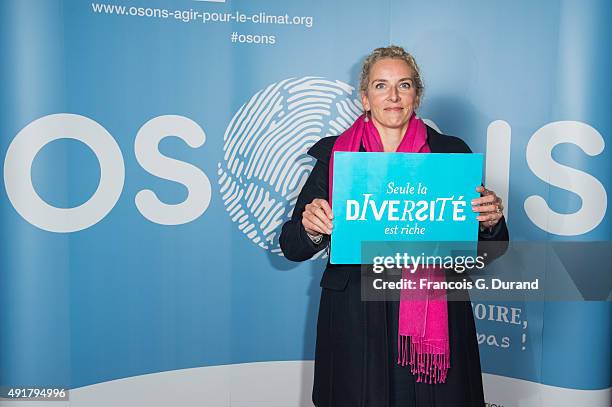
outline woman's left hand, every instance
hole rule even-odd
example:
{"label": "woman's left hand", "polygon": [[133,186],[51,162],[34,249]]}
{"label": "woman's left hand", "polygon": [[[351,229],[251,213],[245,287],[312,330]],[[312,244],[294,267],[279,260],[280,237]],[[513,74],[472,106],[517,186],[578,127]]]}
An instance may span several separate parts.
{"label": "woman's left hand", "polygon": [[475,190],[480,193],[482,197],[471,200],[473,212],[479,212],[479,216],[477,216],[481,226],[488,228],[491,228],[497,224],[503,215],[503,206],[501,198],[498,197],[494,191],[489,190],[482,186],[478,186]]}

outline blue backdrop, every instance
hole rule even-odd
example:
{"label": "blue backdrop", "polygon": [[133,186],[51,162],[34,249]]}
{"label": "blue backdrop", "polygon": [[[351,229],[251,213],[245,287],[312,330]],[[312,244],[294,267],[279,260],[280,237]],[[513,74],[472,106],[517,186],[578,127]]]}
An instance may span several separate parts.
{"label": "blue backdrop", "polygon": [[[419,113],[446,133],[462,137],[473,150],[509,161],[507,176],[486,181],[493,190],[507,183],[506,212],[512,240],[610,240],[612,232],[606,194],[611,185],[610,135],[612,94],[610,41],[612,6],[606,1],[382,1],[170,1],[122,1],[107,2],[10,0],[0,3],[0,155],[4,161],[4,180],[0,194],[0,376],[2,385],[55,383],[74,388],[125,377],[185,368],[259,361],[312,360],[320,277],[325,259],[297,264],[285,260],[278,252],[279,224],[288,218],[297,193],[313,163],[304,151],[321,137],[339,133],[360,111],[356,86],[362,58],[375,47],[400,44],[416,56],[424,77],[425,93]],[[520,309],[520,323],[501,323],[484,314],[477,321],[484,372],[573,389],[604,389],[612,386],[610,342],[611,307],[608,303],[498,303]],[[98,217],[84,212],[42,212],[17,186],[28,181],[15,178],[41,128],[57,139],[32,152],[31,178],[34,191],[51,207],[74,209],[98,193],[109,197],[98,205]],[[509,147],[492,149],[499,135],[488,127],[498,119],[507,123]],[[107,152],[116,171],[107,179],[110,192],[97,190],[105,171],[97,156]],[[91,147],[77,138],[101,129],[105,147]],[[571,217],[589,204],[577,223],[593,225],[585,230],[572,226]],[[534,196],[543,197],[550,210],[526,203]],[[135,196],[145,189],[155,193],[142,203]],[[530,159],[542,157],[544,167],[536,167]],[[487,162],[487,172],[493,171],[498,162]],[[474,311],[495,311],[484,305]],[[553,130],[543,127],[561,121]],[[555,213],[568,222],[556,222]],[[542,151],[551,151],[547,162]]]}

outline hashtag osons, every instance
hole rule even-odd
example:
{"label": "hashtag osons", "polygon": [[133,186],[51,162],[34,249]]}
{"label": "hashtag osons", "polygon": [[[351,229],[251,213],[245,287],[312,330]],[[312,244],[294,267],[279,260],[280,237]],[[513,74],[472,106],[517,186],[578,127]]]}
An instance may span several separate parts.
{"label": "hashtag osons", "polygon": [[231,42],[235,43],[237,41],[238,37],[238,33],[236,32],[232,32],[230,38],[231,38]]}

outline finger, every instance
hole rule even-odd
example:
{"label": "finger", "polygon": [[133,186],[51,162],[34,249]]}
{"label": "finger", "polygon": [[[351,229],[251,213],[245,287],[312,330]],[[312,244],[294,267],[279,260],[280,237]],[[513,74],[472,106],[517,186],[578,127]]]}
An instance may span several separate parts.
{"label": "finger", "polygon": [[320,219],[328,226],[331,227],[332,225],[331,221],[329,217],[325,212],[324,209],[319,206],[320,202],[324,202],[329,208],[329,204],[325,201],[321,199],[315,199],[309,204],[304,208],[306,212],[312,213],[316,215]]}
{"label": "finger", "polygon": [[481,222],[493,221],[497,221],[501,218],[501,214],[496,212],[493,213],[482,215],[477,216],[477,220]]}
{"label": "finger", "polygon": [[302,219],[302,223],[306,231],[312,235],[313,234],[328,234],[326,228],[309,220],[309,219],[305,217]]}
{"label": "finger", "polygon": [[332,224],[330,219],[321,207],[317,207],[310,213],[312,213],[319,219],[329,228],[331,228]]}
{"label": "finger", "polygon": [[491,203],[496,201],[498,196],[494,195],[486,195],[479,198],[476,198],[471,201],[472,206],[473,205],[479,205]]}
{"label": "finger", "polygon": [[480,214],[484,214],[492,212],[496,212],[497,214],[498,208],[497,204],[493,205],[489,205],[473,206],[472,208],[474,212],[479,212]]}
{"label": "finger", "polygon": [[[326,234],[315,227],[312,228],[307,226],[304,226],[304,228],[307,233],[308,234],[314,236],[318,236],[318,235],[322,236]],[[308,223],[307,221],[306,223]]]}
{"label": "finger", "polygon": [[481,222],[483,222],[490,221],[495,219],[500,215],[496,212],[490,212],[486,213],[482,213],[477,216],[477,219]]}
{"label": "finger", "polygon": [[480,188],[482,189],[477,188],[477,191],[483,194],[484,195],[496,195],[495,191],[488,189],[485,187]]}
{"label": "finger", "polygon": [[[321,219],[314,214],[310,212],[305,212],[303,216],[303,222],[304,226],[316,230],[320,233],[327,234],[331,234],[331,228],[327,226]],[[304,224],[304,221],[308,222],[308,224]]]}
{"label": "finger", "polygon": [[333,215],[332,210],[327,200],[321,199],[316,199],[312,201],[315,203],[323,210],[325,214],[329,219],[333,219]]}
{"label": "finger", "polygon": [[497,208],[499,208],[500,213],[502,210],[503,212],[504,207],[502,199],[500,197],[496,197],[495,204]]}

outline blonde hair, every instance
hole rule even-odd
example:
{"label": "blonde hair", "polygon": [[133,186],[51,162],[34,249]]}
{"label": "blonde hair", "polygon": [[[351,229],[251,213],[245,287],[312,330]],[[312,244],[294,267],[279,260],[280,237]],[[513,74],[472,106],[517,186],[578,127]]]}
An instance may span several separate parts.
{"label": "blonde hair", "polygon": [[360,91],[366,93],[369,81],[369,76],[372,66],[379,60],[388,58],[395,59],[399,59],[405,61],[414,73],[414,84],[416,88],[417,95],[419,102],[424,90],[419,68],[414,57],[400,46],[390,45],[391,46],[378,48],[372,51],[365,59],[363,63],[360,78]]}

